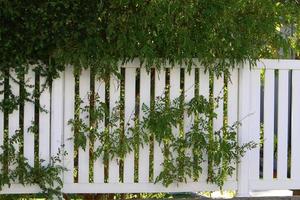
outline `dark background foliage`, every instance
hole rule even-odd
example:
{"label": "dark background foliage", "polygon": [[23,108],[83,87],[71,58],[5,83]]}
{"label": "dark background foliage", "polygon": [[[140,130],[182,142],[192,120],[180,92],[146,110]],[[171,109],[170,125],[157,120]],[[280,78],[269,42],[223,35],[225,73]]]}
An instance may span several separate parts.
{"label": "dark background foliage", "polygon": [[262,57],[276,57],[279,47],[288,50],[291,45],[295,48],[299,43],[295,37],[293,42],[280,33],[281,26],[292,27],[293,31],[299,21],[300,4],[298,0],[177,0],[170,1],[162,0],[113,0],[109,1],[79,0],[68,0],[48,1],[27,0],[19,1],[1,0],[0,13],[1,22],[0,33],[0,66],[2,70],[10,67],[14,68],[30,63],[45,63],[49,74],[68,63],[78,68],[85,67],[93,67],[99,76],[105,77],[110,73],[116,72],[116,65],[118,61],[126,61],[138,57],[148,66],[160,67],[166,62],[191,64],[192,58],[198,58],[205,66],[215,67],[215,71],[224,71],[235,62],[247,60],[253,61]]}

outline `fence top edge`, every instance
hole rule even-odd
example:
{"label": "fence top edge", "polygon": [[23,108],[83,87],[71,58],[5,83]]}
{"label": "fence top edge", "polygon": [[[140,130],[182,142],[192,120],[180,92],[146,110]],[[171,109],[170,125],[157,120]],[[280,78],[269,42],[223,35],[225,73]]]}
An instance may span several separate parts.
{"label": "fence top edge", "polygon": [[278,69],[279,70],[300,70],[300,60],[284,59],[262,59],[258,61],[257,61],[255,66],[253,66],[253,69],[259,69],[274,70]]}

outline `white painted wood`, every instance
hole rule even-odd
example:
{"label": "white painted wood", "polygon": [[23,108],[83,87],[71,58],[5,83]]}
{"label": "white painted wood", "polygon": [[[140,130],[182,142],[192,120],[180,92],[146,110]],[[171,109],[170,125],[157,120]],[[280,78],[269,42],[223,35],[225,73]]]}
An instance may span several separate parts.
{"label": "white painted wood", "polygon": [[[239,70],[235,69],[231,71],[231,75],[229,80],[228,81],[227,85],[228,89],[227,110],[227,121],[229,126],[231,126],[235,124],[238,120],[238,71]],[[231,180],[236,180],[236,173],[233,173],[233,175],[227,179]],[[232,166],[236,168],[237,167],[237,163],[231,163]]]}
{"label": "white painted wood", "polygon": [[[214,86],[213,90],[214,96],[215,99],[219,99],[215,106],[215,111],[217,115],[217,116],[213,121],[213,130],[215,131],[219,131],[223,126],[223,98],[224,92],[223,94],[224,80],[223,75],[221,75],[221,76],[217,78],[218,77],[214,76]],[[222,134],[222,131],[221,132]]]}
{"label": "white painted wood", "polygon": [[[162,164],[164,159],[163,156],[162,149],[160,148],[163,148],[163,144],[159,145],[158,142],[154,142],[154,150],[153,148],[154,154],[154,180],[155,180],[162,170]],[[159,97],[164,96],[165,88],[166,77],[166,73],[164,69],[160,70],[162,71],[156,70],[155,71],[155,98]]]}
{"label": "white painted wood", "polygon": [[[260,90],[260,70],[252,70],[251,73],[251,93],[250,97],[251,115],[249,116],[251,121],[250,128],[249,136],[249,140],[254,142],[257,144],[261,143],[260,142]],[[251,150],[249,159],[251,165],[250,170],[250,174],[249,178],[252,179],[259,179],[259,165],[260,157],[259,146],[257,146],[257,147]]]}
{"label": "white painted wood", "polygon": [[[89,183],[89,148],[90,148],[89,144],[89,140],[87,139],[86,143],[86,147],[85,149],[79,148],[78,151],[78,182],[81,183]],[[89,106],[90,84],[90,71],[91,70],[87,69],[82,71],[80,76],[79,79],[79,95],[82,102],[81,101],[80,107],[82,108],[86,108],[84,107]],[[89,126],[89,115],[88,111],[86,112],[82,112],[80,113],[80,117],[83,121],[85,124]],[[89,133],[85,133],[87,137]]]}
{"label": "white painted wood", "polygon": [[250,181],[250,186],[251,190],[288,190],[293,189],[298,190],[300,187],[300,179],[293,179],[277,180],[279,179],[267,180],[262,179],[260,180],[254,180]]}
{"label": "white painted wood", "polygon": [[[180,96],[181,93],[180,88],[180,68],[171,68],[170,71],[170,102],[174,101],[176,99]],[[174,136],[177,137],[179,136],[179,125],[178,123],[178,127],[173,127],[172,130]]]}
{"label": "white painted wood", "polygon": [[[151,88],[151,74],[147,72],[145,68],[141,68],[140,71],[140,98],[139,117],[140,121],[142,121],[144,116],[144,113],[142,109],[144,103],[147,107],[150,107],[150,102],[151,96],[150,92]],[[150,153],[150,149],[149,145],[139,146],[139,164],[138,170],[139,178],[138,182],[141,183],[148,183],[149,181],[149,166],[150,168],[149,162],[150,156],[149,158]]]}
{"label": "white painted wood", "polygon": [[[116,77],[112,75],[110,78],[110,111],[112,115],[113,108],[115,108],[119,102],[120,100],[120,80]],[[118,160],[117,158],[113,158],[115,159],[109,161],[109,178],[108,182],[111,183],[118,183],[119,181],[119,165]],[[116,125],[118,128],[120,124],[119,120],[116,124]],[[114,129],[110,130],[113,131],[113,130]]]}
{"label": "white painted wood", "polygon": [[34,108],[35,106],[34,104],[34,95],[33,95],[35,83],[35,74],[32,69],[31,67],[26,75],[25,73],[25,78],[26,90],[29,94],[30,95],[28,98],[33,101],[33,102],[25,101],[24,104],[24,157],[27,158],[28,162],[29,165],[34,166],[34,135],[35,133],[30,131],[35,124],[34,121],[34,116],[35,112]]}
{"label": "white painted wood", "polygon": [[73,67],[69,65],[67,65],[65,70],[64,85],[65,89],[64,112],[64,149],[67,153],[68,154],[64,156],[64,166],[69,170],[64,172],[64,183],[73,183],[74,179],[74,131],[72,130],[72,126],[68,124],[68,123],[70,119],[74,119],[75,113],[75,78],[73,74]]}
{"label": "white painted wood", "polygon": [[199,94],[204,96],[208,101],[209,99],[209,72],[204,70],[205,69],[200,69],[199,72]]}
{"label": "white painted wood", "polygon": [[[190,102],[195,95],[195,70],[193,67],[189,73],[187,69],[185,69],[184,76],[184,102],[186,103]],[[188,115],[187,111],[185,111],[184,114],[184,132],[186,133],[190,131],[194,122],[195,119],[193,115],[189,116]],[[192,157],[192,151],[190,148],[186,150],[185,154],[188,156]],[[187,182],[193,182],[193,177],[187,179]]]}
{"label": "white painted wood", "polygon": [[299,143],[300,139],[300,91],[300,71],[296,70],[295,69],[292,73],[292,81],[293,79],[292,86],[292,119],[291,117],[292,122],[291,143],[291,178],[295,180],[300,178],[300,169],[299,171],[300,163],[300,147]]}
{"label": "white painted wood", "polygon": [[[125,69],[125,133],[128,137],[132,137],[132,132],[131,134],[129,130],[130,128],[135,126],[134,122],[135,112],[135,88],[136,68],[129,68]],[[134,181],[134,152],[130,152],[132,153],[127,154],[124,160],[124,183],[133,183]]]}
{"label": "white painted wood", "polygon": [[[249,117],[247,117],[251,111],[249,106],[250,104],[250,98],[251,84],[250,67],[248,63],[245,63],[244,66],[239,69],[239,113],[238,117],[239,121],[242,121],[243,123],[239,128],[239,134],[238,141],[240,145],[249,142],[249,130],[251,122]],[[238,167],[238,188],[237,195],[245,197],[249,196],[249,165],[250,167],[249,158],[249,152],[246,152],[245,156],[240,160],[241,162]]]}
{"label": "white painted wood", "polygon": [[55,79],[52,83],[51,98],[51,135],[50,143],[51,141],[50,150],[50,155],[53,156],[57,156],[58,153],[61,148],[63,140],[64,122],[64,115],[63,111],[64,101],[64,72],[60,72],[59,74],[59,78]]}
{"label": "white painted wood", "polygon": [[49,86],[44,86],[46,81],[45,77],[40,76],[40,92],[42,92],[39,97],[40,105],[43,109],[44,110],[40,109],[39,114],[39,159],[45,160],[44,161],[45,165],[49,163],[50,159],[50,111],[51,113],[50,106],[50,99],[51,99]]}
{"label": "white painted wood", "polygon": [[[101,156],[94,161],[94,183],[104,183],[104,171],[103,156]],[[95,83],[95,93],[99,99],[100,102],[105,103],[105,82],[102,80],[96,80]],[[102,121],[98,120],[98,133],[102,134],[105,128],[104,118]],[[94,149],[96,149],[102,145],[99,140],[96,140],[94,144]],[[96,107],[100,106],[99,105],[96,101]]]}
{"label": "white painted wood", "polygon": [[288,72],[290,71],[284,70],[280,70],[279,72],[278,95],[278,161],[277,179],[286,179],[287,177],[287,162],[288,154],[287,150],[288,140]]}
{"label": "white painted wood", "polygon": [[[205,72],[205,70],[201,68],[199,71],[199,94],[204,96],[207,100],[208,102],[209,100],[209,71]],[[200,179],[202,181],[206,181],[208,176],[208,165],[207,161],[208,159],[207,155],[203,155],[204,161],[202,165],[202,173]]]}
{"label": "white painted wood", "polygon": [[255,65],[254,68],[263,69],[272,69],[289,70],[291,69],[300,70],[300,60],[286,59],[282,59],[278,60],[274,59],[262,59],[256,63],[256,67]]}
{"label": "white painted wood", "polygon": [[[66,193],[156,193],[185,192],[214,191],[219,190],[219,186],[208,184],[204,181],[199,182],[187,183],[178,183],[172,184],[165,188],[161,183],[129,183],[101,184],[68,184],[64,185],[63,192]],[[222,189],[226,190],[236,190],[237,186],[236,181],[227,181]]]}
{"label": "white painted wood", "polygon": [[[20,130],[19,121],[19,104],[16,109],[11,113],[9,114],[8,137],[11,138]],[[19,98],[19,84],[15,81],[19,81],[15,72],[16,71],[10,70],[10,74],[9,83],[11,90],[12,94],[14,95],[16,99]],[[20,144],[16,143],[13,145],[16,151],[19,152],[19,145]],[[14,164],[13,166],[9,166],[9,169],[15,169],[16,166]]]}
{"label": "white painted wood", "polygon": [[[191,69],[191,70],[189,73],[186,69],[185,71],[184,76],[184,102],[186,103],[190,102],[195,95],[195,69]],[[184,128],[185,132],[187,132],[191,129],[192,125],[194,122],[194,116],[188,116],[187,112],[185,112],[184,115]]]}
{"label": "white painted wood", "polygon": [[274,70],[267,70],[265,71],[264,92],[264,133],[263,140],[264,138],[263,159],[263,177],[266,181],[267,180],[273,179],[273,173],[274,151],[274,115],[275,91],[275,81]]}

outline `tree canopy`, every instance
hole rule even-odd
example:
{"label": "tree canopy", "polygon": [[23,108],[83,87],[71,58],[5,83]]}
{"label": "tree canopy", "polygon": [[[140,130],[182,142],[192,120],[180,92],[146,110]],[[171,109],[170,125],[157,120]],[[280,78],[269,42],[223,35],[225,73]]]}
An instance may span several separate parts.
{"label": "tree canopy", "polygon": [[[167,62],[191,65],[194,57],[207,67],[214,67],[215,71],[225,71],[236,62],[247,61],[254,61],[262,57],[277,57],[279,48],[285,49],[286,54],[291,47],[299,52],[299,25],[300,2],[296,0],[160,0],[113,0],[109,1],[101,0],[60,0],[56,1],[24,0],[1,0],[1,10],[0,47],[1,57],[0,65],[1,69],[16,68],[27,64],[44,63],[48,72],[54,71],[67,64],[71,64],[76,67],[93,67],[99,76],[115,72],[119,61],[125,62],[137,57],[147,66],[154,66],[159,67]],[[293,38],[288,38],[279,31],[283,26],[298,29]]]}

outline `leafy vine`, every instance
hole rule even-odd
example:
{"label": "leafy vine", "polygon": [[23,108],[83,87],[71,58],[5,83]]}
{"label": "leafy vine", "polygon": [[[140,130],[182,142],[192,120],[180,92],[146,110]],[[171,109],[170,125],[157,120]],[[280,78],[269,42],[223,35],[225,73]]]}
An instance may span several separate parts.
{"label": "leafy vine", "polygon": [[[164,157],[162,172],[155,179],[155,183],[162,182],[163,186],[168,186],[173,183],[182,182],[187,182],[188,179],[198,180],[203,172],[202,166],[204,162],[208,162],[209,166],[207,182],[218,185],[221,189],[228,177],[233,175],[240,158],[244,155],[246,151],[256,147],[256,143],[250,142],[239,146],[237,140],[237,128],[241,123],[237,122],[231,126],[227,125],[216,131],[210,131],[212,130],[210,121],[217,116],[209,101],[204,97],[200,95],[195,97],[190,101],[186,103],[182,102],[181,97],[171,101],[165,97],[158,97],[155,102],[154,108],[145,105],[141,106],[145,116],[137,123],[133,127],[125,129],[125,134],[121,134],[121,130],[117,123],[120,118],[120,107],[119,105],[109,111],[107,105],[96,98],[96,106],[91,114],[97,122],[95,127],[91,127],[86,123],[84,119],[71,119],[69,122],[73,129],[77,128],[79,135],[74,137],[75,145],[85,150],[86,140],[91,136],[100,141],[102,143],[98,148],[94,149],[95,159],[101,156],[103,160],[117,158],[121,160],[137,146],[141,146],[149,144],[151,135],[159,145]],[[187,113],[188,116],[192,116],[191,127],[189,131],[183,131],[182,127],[183,119],[183,113]],[[91,108],[87,106],[81,109],[81,114],[85,114],[89,112]],[[179,134],[174,134],[174,128],[178,128]],[[109,116],[105,126],[103,126],[106,117]],[[102,124],[102,129],[98,129],[100,124]],[[209,156],[206,161],[204,155]],[[214,102],[219,102],[217,97]]]}

